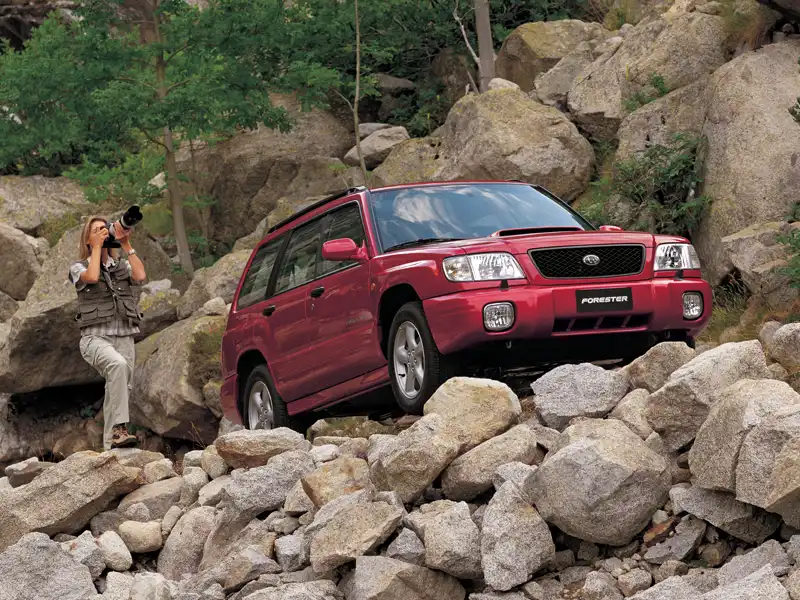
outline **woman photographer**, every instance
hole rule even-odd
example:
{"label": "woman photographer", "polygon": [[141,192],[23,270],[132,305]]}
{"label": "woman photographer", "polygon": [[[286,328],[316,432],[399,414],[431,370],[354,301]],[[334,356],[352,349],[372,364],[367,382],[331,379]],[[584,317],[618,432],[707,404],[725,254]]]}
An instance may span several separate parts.
{"label": "woman photographer", "polygon": [[[139,440],[128,432],[130,394],[132,389],[135,354],[134,335],[138,333],[141,316],[132,283],[141,284],[146,278],[144,266],[130,243],[130,229],[124,229],[118,222],[111,225],[104,217],[91,217],[84,225],[80,238],[79,259],[70,269],[69,276],[77,291],[79,312],[76,318],[81,329],[80,352],[85,361],[100,373],[105,380],[104,417],[104,450],[136,445]],[[127,256],[127,260],[117,256],[118,249],[103,247],[113,226],[114,237]]]}

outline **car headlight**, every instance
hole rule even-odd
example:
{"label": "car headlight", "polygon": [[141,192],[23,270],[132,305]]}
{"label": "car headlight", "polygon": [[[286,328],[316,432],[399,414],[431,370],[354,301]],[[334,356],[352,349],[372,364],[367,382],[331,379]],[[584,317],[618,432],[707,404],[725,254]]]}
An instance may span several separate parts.
{"label": "car headlight", "polygon": [[486,253],[451,257],[444,259],[443,264],[444,273],[448,280],[455,282],[483,281],[516,279],[525,279],[524,274],[518,262],[510,253]]}
{"label": "car headlight", "polygon": [[672,244],[662,244],[657,247],[655,258],[655,265],[654,269],[657,271],[672,270],[697,270],[701,269],[700,261],[696,251],[692,245],[683,243],[676,243]]}

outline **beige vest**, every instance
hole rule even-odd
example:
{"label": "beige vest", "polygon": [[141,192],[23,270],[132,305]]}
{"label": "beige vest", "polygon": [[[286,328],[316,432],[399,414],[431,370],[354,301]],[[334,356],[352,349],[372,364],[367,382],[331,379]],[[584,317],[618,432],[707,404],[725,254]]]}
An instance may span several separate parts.
{"label": "beige vest", "polygon": [[[86,285],[82,290],[78,291],[78,299],[79,311],[75,318],[81,328],[107,323],[117,319],[130,326],[138,326],[141,322],[143,316],[139,309],[130,281],[127,266],[120,260],[108,270],[101,268],[99,278],[97,283]],[[84,261],[84,265],[88,267],[88,261]]]}

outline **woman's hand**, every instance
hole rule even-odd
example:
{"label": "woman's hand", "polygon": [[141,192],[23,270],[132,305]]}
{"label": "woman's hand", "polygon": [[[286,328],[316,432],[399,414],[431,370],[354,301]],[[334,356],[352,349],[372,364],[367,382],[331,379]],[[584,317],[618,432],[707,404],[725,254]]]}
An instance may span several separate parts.
{"label": "woman's hand", "polygon": [[97,249],[102,248],[103,244],[108,237],[108,229],[104,226],[98,223],[95,227],[90,233],[89,238],[89,244],[93,249]]}

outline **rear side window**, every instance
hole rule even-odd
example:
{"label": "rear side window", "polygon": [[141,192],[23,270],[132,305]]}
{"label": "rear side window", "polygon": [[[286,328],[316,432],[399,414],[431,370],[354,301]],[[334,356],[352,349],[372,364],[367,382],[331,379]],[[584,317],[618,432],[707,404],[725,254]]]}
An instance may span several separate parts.
{"label": "rear side window", "polygon": [[280,265],[275,290],[275,295],[302,285],[316,278],[317,259],[320,243],[319,228],[321,219],[317,219],[301,226],[294,230],[288,243],[284,257]]}
{"label": "rear side window", "polygon": [[259,248],[244,279],[237,305],[239,309],[246,308],[264,300],[271,276],[283,239],[276,239]]}
{"label": "rear side window", "polygon": [[[347,238],[352,239],[359,248],[364,242],[365,236],[361,213],[357,204],[351,204],[331,212],[322,243],[336,239]],[[334,271],[346,268],[356,263],[356,261],[340,262],[323,261],[320,270],[320,276],[328,274]]]}

